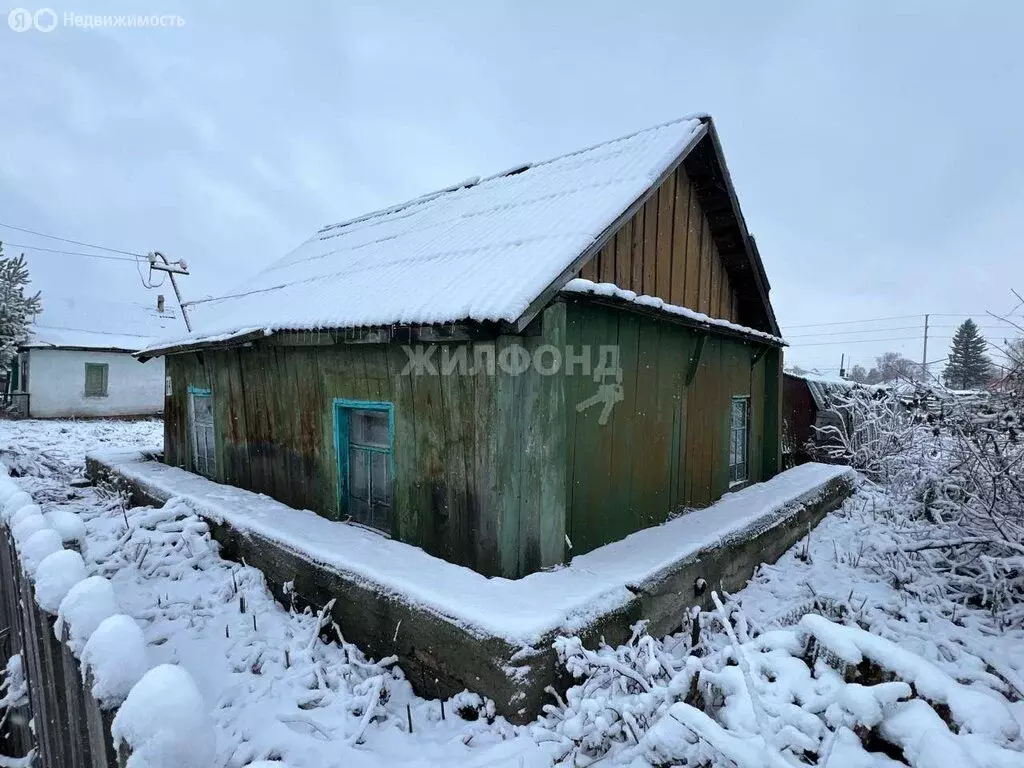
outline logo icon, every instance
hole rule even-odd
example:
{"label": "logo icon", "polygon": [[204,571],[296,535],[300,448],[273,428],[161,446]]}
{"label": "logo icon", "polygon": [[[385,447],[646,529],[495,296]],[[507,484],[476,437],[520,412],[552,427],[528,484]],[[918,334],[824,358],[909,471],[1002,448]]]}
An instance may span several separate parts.
{"label": "logo icon", "polygon": [[33,17],[34,24],[37,29],[42,32],[50,32],[57,26],[58,20],[57,15],[51,8],[42,8],[35,13]]}
{"label": "logo icon", "polygon": [[33,28],[33,15],[29,10],[22,8],[15,8],[8,13],[8,23],[10,28],[16,32],[24,32]]}

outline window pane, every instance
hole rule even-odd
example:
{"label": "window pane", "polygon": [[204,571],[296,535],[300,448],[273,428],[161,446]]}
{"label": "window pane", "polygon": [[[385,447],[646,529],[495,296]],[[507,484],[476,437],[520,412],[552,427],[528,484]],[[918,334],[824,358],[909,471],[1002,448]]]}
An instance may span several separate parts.
{"label": "window pane", "polygon": [[351,448],[349,454],[349,496],[364,500],[369,500],[369,484],[367,451],[356,448]]}
{"label": "window pane", "polygon": [[369,424],[369,443],[373,445],[388,448],[390,447],[389,414],[387,411],[375,411]]}
{"label": "window pane", "polygon": [[729,458],[729,483],[741,482],[747,479],[748,422],[748,397],[734,398],[731,403],[730,453]]}
{"label": "window pane", "polygon": [[365,446],[366,441],[364,436],[366,432],[364,416],[366,412],[352,409],[348,411],[349,431],[349,440],[351,443],[364,444]]}
{"label": "window pane", "polygon": [[215,435],[211,396],[193,392],[190,396],[191,412],[191,431],[193,443],[193,460],[195,471],[212,478],[216,473],[215,448]]}
{"label": "window pane", "polygon": [[349,415],[350,423],[350,441],[354,443],[389,448],[390,444],[389,423],[389,412],[381,410],[352,410]]}
{"label": "window pane", "polygon": [[351,517],[353,521],[366,525],[373,525],[372,518],[372,514],[370,510],[369,504],[366,500],[357,498],[349,495],[347,502],[347,506],[346,513]]}
{"label": "window pane", "polygon": [[390,454],[375,451],[371,456],[371,501],[381,503],[390,503],[389,480]]}
{"label": "window pane", "polygon": [[212,398],[208,396],[197,395],[193,394],[193,403],[194,417],[197,423],[212,423]]}
{"label": "window pane", "polygon": [[204,429],[205,435],[205,446],[208,463],[212,471],[215,461],[215,440],[214,431],[211,424]]}
{"label": "window pane", "polygon": [[84,387],[86,396],[105,396],[107,388],[106,385],[106,375],[107,365],[103,364],[85,363],[85,382]]}
{"label": "window pane", "polygon": [[393,481],[391,463],[392,452],[391,413],[389,409],[358,407],[354,405],[342,405],[347,424],[341,436],[344,440],[341,449],[346,452],[348,465],[345,491],[346,495],[342,500],[342,506],[353,521],[390,533],[392,514],[391,486]]}
{"label": "window pane", "polygon": [[383,532],[390,534],[392,530],[392,522],[391,507],[383,504],[375,503],[372,510],[372,517],[370,525]]}

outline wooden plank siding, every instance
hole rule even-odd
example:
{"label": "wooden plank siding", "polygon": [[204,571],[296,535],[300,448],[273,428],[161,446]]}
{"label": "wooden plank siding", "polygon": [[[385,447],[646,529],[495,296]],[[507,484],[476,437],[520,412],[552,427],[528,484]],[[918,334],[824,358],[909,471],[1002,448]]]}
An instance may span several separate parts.
{"label": "wooden plank siding", "polygon": [[[750,482],[766,479],[779,470],[781,352],[752,343],[709,333],[699,345],[700,332],[664,320],[574,299],[555,302],[544,311],[540,336],[500,336],[493,342],[449,343],[445,358],[464,354],[467,365],[520,351],[534,358],[542,347],[563,353],[558,375],[541,375],[536,366],[516,375],[494,365],[444,375],[441,353],[433,356],[439,373],[416,375],[405,370],[408,358],[400,345],[358,344],[291,346],[258,342],[250,347],[174,355],[166,359],[172,394],[165,403],[165,462],[194,471],[187,408],[189,386],[212,390],[216,436],[216,480],[267,494],[296,508],[307,508],[334,519],[341,518],[333,404],[335,398],[392,402],[395,420],[394,537],[485,574],[519,577],[663,521],[676,510],[709,505],[728,490],[729,403],[734,395],[750,395]],[[594,378],[603,347],[616,350],[623,396],[603,425],[599,423],[600,405],[577,410],[607,379]],[[702,350],[691,382],[687,385],[693,355]],[[566,351],[588,358],[567,366]]]}
{"label": "wooden plank siding", "polygon": [[543,344],[564,348],[565,307],[557,303],[545,310],[540,336],[500,336],[495,343],[449,343],[446,355],[466,354],[467,368],[443,376],[440,353],[432,355],[439,372],[416,375],[405,370],[408,358],[401,345],[365,344],[286,346],[264,342],[243,348],[172,355],[165,361],[172,393],[165,403],[165,462],[194,471],[188,416],[189,386],[212,390],[215,427],[216,480],[266,494],[294,507],[311,509],[334,520],[340,518],[337,457],[334,440],[334,399],[392,402],[394,409],[394,525],[391,535],[445,559],[490,575],[519,576],[562,561],[564,546],[565,391],[559,376],[540,376],[533,367],[516,376],[497,367],[470,372],[468,366],[520,346],[531,356]]}
{"label": "wooden plank siding", "polygon": [[619,539],[636,530],[663,522],[673,513],[710,504],[729,490],[728,469],[730,404],[733,396],[747,395],[751,400],[749,482],[757,482],[775,473],[766,457],[772,437],[766,436],[767,414],[775,410],[769,372],[778,364],[779,354],[770,352],[752,363],[762,346],[713,334],[707,337],[694,378],[688,387],[686,379],[690,359],[697,347],[699,333],[673,323],[579,301],[567,301],[566,334],[567,344],[594,349],[610,346],[619,349],[623,400],[615,405],[606,424],[599,424],[599,407],[578,411],[576,407],[594,394],[598,386],[592,376],[566,373],[565,380],[568,449],[566,453],[567,509],[566,525],[574,556]]}
{"label": "wooden plank siding", "polygon": [[597,282],[609,282],[628,290],[659,297],[670,303],[703,312],[715,317],[738,322],[738,302],[723,261],[711,233],[710,225],[698,201],[696,191],[681,165],[580,271],[579,276]]}

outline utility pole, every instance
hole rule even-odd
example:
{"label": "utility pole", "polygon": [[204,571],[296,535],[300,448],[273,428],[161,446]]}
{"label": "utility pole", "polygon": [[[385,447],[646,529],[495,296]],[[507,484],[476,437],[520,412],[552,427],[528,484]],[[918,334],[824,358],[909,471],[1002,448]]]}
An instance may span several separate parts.
{"label": "utility pole", "polygon": [[[154,251],[148,255],[149,265],[151,270],[162,271],[169,275],[187,330],[191,332],[192,330],[189,318],[183,303],[179,287],[174,275],[189,275],[188,266],[184,260],[179,260],[172,263],[159,251]],[[162,264],[157,262],[157,258],[161,259]]]}
{"label": "utility pole", "polygon": [[845,352],[841,356],[841,361],[840,365],[839,374],[840,378],[845,378],[846,371],[845,370]]}
{"label": "utility pole", "polygon": [[925,314],[924,319],[924,334],[923,341],[922,364],[922,380],[927,383],[929,379],[927,357],[929,321],[929,314]]}

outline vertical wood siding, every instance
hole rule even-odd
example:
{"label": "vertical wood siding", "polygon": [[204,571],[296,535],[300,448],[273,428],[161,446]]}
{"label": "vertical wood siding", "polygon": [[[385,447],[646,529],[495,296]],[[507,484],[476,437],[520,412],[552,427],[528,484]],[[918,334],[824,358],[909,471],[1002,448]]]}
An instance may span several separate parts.
{"label": "vertical wood siding", "polygon": [[769,383],[778,379],[768,373],[779,359],[770,352],[753,363],[760,346],[713,335],[707,336],[692,382],[687,386],[687,374],[698,345],[698,334],[679,325],[604,307],[572,302],[567,304],[566,339],[571,347],[616,345],[622,371],[623,400],[614,407],[606,425],[599,424],[597,408],[578,412],[576,406],[594,394],[597,386],[591,376],[566,375],[567,463],[567,525],[572,547],[570,557],[621,538],[634,531],[664,522],[674,510],[709,505],[729,489],[728,469],[730,403],[733,396],[748,395],[751,401],[749,455],[750,482],[757,482],[778,471],[768,456],[777,454],[777,437],[768,433],[771,413],[778,413],[778,394]]}
{"label": "vertical wood siding", "polygon": [[[519,375],[483,367],[471,373],[417,375],[404,371],[408,358],[401,345],[265,342],[245,348],[176,355],[166,359],[173,390],[165,406],[166,462],[192,470],[187,387],[210,388],[214,398],[217,480],[270,495],[290,505],[337,519],[339,511],[333,404],[334,398],[393,402],[395,423],[394,537],[487,575],[522,576],[665,520],[673,510],[708,505],[728,490],[729,403],[734,395],[750,395],[750,481],[766,479],[779,470],[781,354],[756,345],[711,334],[705,337],[678,324],[583,302],[555,302],[544,311],[538,335],[500,336],[494,342],[449,344],[449,352],[464,351],[468,362],[522,350],[532,357],[543,347],[578,353],[589,348],[590,366],[561,367],[558,375],[542,375],[534,366]],[[599,424],[600,405],[579,412],[576,407],[599,391],[593,372],[600,347],[615,346],[622,371],[622,401],[615,405],[606,424]]]}
{"label": "vertical wood siding", "polygon": [[707,313],[713,317],[739,322],[736,296],[692,184],[681,166],[672,174],[631,219],[626,222],[597,255],[581,269],[580,276],[598,282],[611,282],[622,288],[659,297],[671,303]]}
{"label": "vertical wood siding", "polygon": [[[245,348],[174,355],[166,360],[173,391],[165,406],[165,462],[193,471],[188,423],[187,387],[210,388],[214,398],[217,480],[269,495],[293,507],[311,509],[330,518],[339,518],[337,457],[334,442],[334,398],[394,403],[394,537],[452,562],[467,565],[487,575],[519,576],[562,561],[564,536],[565,450],[564,393],[559,376],[541,376],[533,369],[518,375],[483,369],[470,373],[415,375],[404,371],[408,358],[400,344],[346,344],[292,346],[264,343]],[[563,346],[565,307],[557,304],[545,311],[541,336],[497,338],[489,354],[498,355],[514,346],[525,346],[528,353],[547,343]],[[461,345],[471,365],[479,344]]]}

